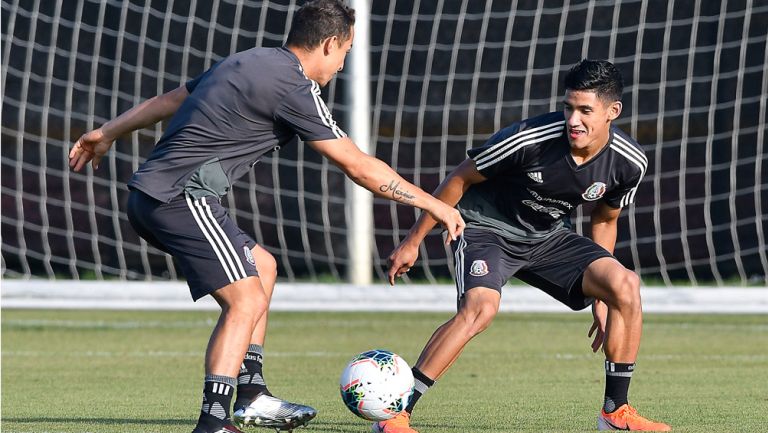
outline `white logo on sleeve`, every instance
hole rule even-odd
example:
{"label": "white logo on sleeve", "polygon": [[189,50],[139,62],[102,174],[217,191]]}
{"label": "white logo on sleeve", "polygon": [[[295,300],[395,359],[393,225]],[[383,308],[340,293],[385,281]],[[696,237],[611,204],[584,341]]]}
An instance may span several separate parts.
{"label": "white logo on sleeve", "polygon": [[603,196],[606,191],[606,184],[601,182],[594,182],[582,195],[583,198],[588,201],[594,201],[599,199],[603,197]]}
{"label": "white logo on sleeve", "polygon": [[489,271],[486,262],[483,260],[474,260],[470,268],[470,275],[473,276],[480,277],[488,274]]}

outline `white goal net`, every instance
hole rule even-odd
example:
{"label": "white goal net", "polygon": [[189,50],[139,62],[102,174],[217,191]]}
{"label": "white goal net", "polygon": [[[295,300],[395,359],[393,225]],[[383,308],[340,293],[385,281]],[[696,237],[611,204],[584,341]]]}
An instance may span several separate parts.
{"label": "white goal net", "polygon": [[[621,213],[616,257],[653,284],[768,284],[766,126],[768,102],[768,0],[715,1],[683,0],[376,0],[370,2],[370,25],[371,152],[430,192],[448,172],[465,158],[466,149],[483,143],[496,130],[512,122],[561,108],[562,78],[572,64],[585,57],[610,59],[621,69],[626,81],[623,113],[617,125],[639,140],[649,158],[649,168],[633,206]],[[120,139],[98,171],[71,172],[66,164],[69,147],[77,137],[143,100],[176,87],[230,53],[254,46],[280,46],[288,32],[291,13],[303,2],[290,0],[2,0],[2,271],[5,278],[165,280],[181,278],[172,260],[137,237],[125,217],[126,181],[150,151],[162,130],[162,124]],[[386,257],[415,221],[415,210],[379,199],[373,201],[373,251],[348,251],[344,175],[301,143],[260,162],[229,194],[228,204],[237,223],[277,257],[282,280],[336,281],[343,279],[354,256],[373,255],[374,276],[383,278]],[[420,280],[446,281],[450,274],[447,255],[438,231],[424,243],[420,260],[410,275]],[[351,76],[344,70],[324,91],[325,100],[343,126],[349,96],[342,84]],[[572,215],[578,231],[586,230],[588,210]]]}

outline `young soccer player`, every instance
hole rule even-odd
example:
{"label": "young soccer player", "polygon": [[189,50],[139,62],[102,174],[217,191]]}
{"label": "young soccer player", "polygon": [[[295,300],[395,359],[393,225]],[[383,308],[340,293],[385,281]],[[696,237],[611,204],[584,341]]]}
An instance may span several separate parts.
{"label": "young soccer player", "polygon": [[[349,178],[377,195],[423,209],[443,225],[454,238],[462,232],[464,224],[459,212],[408,182],[381,161],[362,153],[336,124],[321,97],[320,90],[340,71],[353,41],[354,11],[339,0],[309,0],[296,13],[284,48],[255,48],[231,55],[181,87],[148,100],[78,139],[69,153],[70,166],[79,171],[90,161],[95,169],[116,138],[173,116],[157,145],[129,182],[128,214],[129,220],[141,237],[158,248],[174,256],[188,282],[194,300],[210,294],[223,309],[207,346],[202,407],[194,433],[236,433],[239,426],[263,426],[286,430],[305,424],[317,414],[312,407],[287,402],[272,396],[263,377],[262,362],[268,308],[277,272],[275,259],[236,225],[220,201],[234,181],[249,171],[261,157],[288,145],[295,145],[297,136],[342,169]],[[230,417],[231,400],[236,389],[235,413]]]}
{"label": "young soccer player", "polygon": [[[623,207],[633,203],[637,189],[647,168],[647,158],[635,140],[611,124],[621,113],[622,77],[614,65],[606,61],[583,60],[573,67],[566,76],[563,110],[515,123],[497,133],[482,146],[468,151],[469,157],[447,176],[435,192],[436,197],[458,208],[467,222],[467,228],[459,239],[451,243],[455,258],[455,273],[458,292],[458,313],[437,329],[426,345],[413,368],[416,383],[415,392],[406,410],[394,419],[374,424],[373,431],[380,433],[416,433],[409,425],[410,416],[418,400],[454,362],[470,339],[488,327],[498,310],[502,287],[512,275],[542,290],[572,309],[579,310],[591,305],[594,319],[589,335],[596,333],[591,350],[604,349],[606,381],[604,403],[598,417],[598,430],[669,431],[670,426],[642,418],[628,403],[627,396],[641,337],[642,317],[638,276],[623,266],[612,256],[617,234],[617,220]],[[391,284],[413,265],[418,255],[418,246],[436,222],[424,213],[390,257],[389,279]],[[569,214],[578,206],[587,202],[597,203],[591,214],[591,239],[577,235],[570,227]]]}

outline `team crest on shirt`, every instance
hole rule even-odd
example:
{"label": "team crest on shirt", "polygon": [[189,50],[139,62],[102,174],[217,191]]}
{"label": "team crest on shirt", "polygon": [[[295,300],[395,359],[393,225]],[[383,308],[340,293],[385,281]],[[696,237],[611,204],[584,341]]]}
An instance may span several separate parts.
{"label": "team crest on shirt", "polygon": [[246,246],[243,247],[246,259],[250,264],[255,266],[255,260],[253,256],[252,251]]}
{"label": "team crest on shirt", "polygon": [[472,276],[479,277],[487,275],[489,271],[486,262],[483,260],[474,260],[470,268],[470,275]]}
{"label": "team crest on shirt", "polygon": [[606,184],[602,182],[594,182],[582,195],[583,198],[588,201],[592,201],[597,200],[603,197],[603,196],[606,191]]}

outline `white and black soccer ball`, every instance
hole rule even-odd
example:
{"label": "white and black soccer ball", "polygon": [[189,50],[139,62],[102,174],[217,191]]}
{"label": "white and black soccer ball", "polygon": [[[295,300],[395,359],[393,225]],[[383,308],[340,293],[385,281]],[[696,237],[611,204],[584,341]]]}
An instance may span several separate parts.
{"label": "white and black soccer ball", "polygon": [[361,353],[352,359],[343,371],[340,381],[340,390],[343,402],[351,412],[362,418],[373,421],[380,421],[389,419],[395,416],[405,409],[413,392],[414,380],[411,370],[405,360],[396,354],[385,350],[377,349]]}

